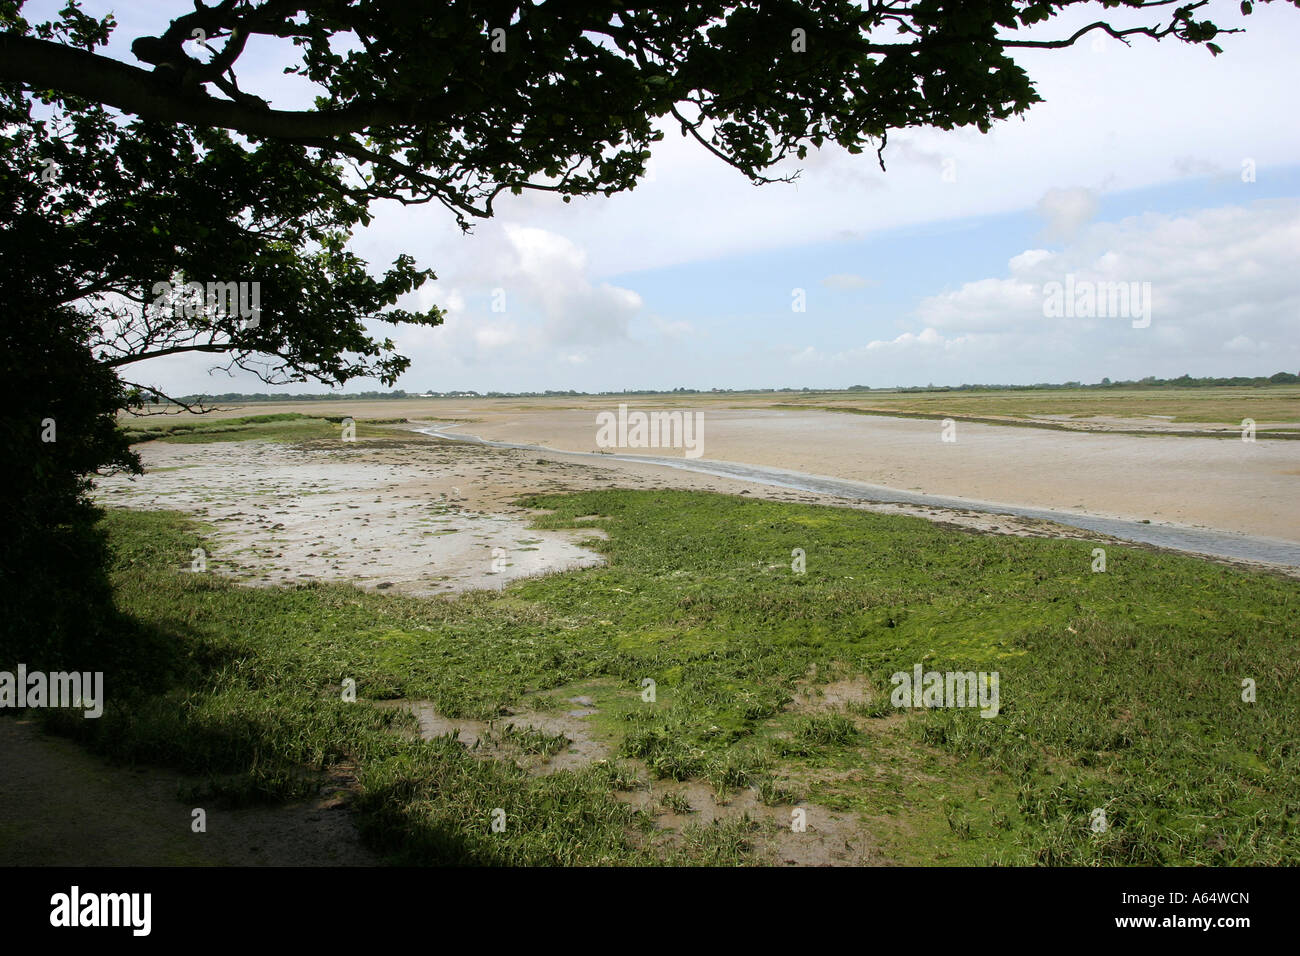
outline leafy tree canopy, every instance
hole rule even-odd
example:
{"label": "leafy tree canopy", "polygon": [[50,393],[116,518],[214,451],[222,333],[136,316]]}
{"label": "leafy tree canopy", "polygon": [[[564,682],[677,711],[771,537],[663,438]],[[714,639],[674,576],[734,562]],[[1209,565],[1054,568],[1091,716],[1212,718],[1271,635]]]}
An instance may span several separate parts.
{"label": "leafy tree canopy", "polygon": [[[276,140],[241,142],[228,131],[141,119],[127,123],[100,104],[76,96],[28,95],[17,84],[0,86],[0,246],[4,262],[0,285],[7,301],[49,310],[74,305],[96,317],[89,344],[98,360],[115,369],[150,358],[189,352],[219,353],[270,382],[317,380],[336,384],[364,374],[392,383],[408,363],[388,341],[374,342],[363,323],[432,276],[404,255],[379,279],[346,247],[354,225],[370,221],[366,206],[345,194],[341,167],[301,146]],[[257,283],[257,295],[245,287],[245,304],[260,307],[256,323],[238,311],[238,293],[209,309],[207,283],[216,277],[231,283]],[[436,309],[418,314],[395,309],[383,314],[388,321],[437,324],[442,314]],[[204,283],[199,302],[162,292],[192,279]]]}
{"label": "leafy tree canopy", "polygon": [[[28,25],[12,1],[0,4],[0,78],[98,103],[147,119],[237,132],[251,138],[295,144],[356,165],[355,198],[443,203],[461,218],[491,215],[493,199],[503,190],[546,189],[570,196],[627,190],[644,170],[658,119],[668,117],[712,152],[758,182],[781,160],[833,141],[854,152],[881,145],[889,130],[917,126],[989,128],[994,121],[1021,113],[1039,99],[1029,76],[1010,58],[1014,49],[1067,47],[1094,31],[1122,40],[1169,37],[1219,52],[1215,36],[1238,29],[1198,18],[1209,0],[983,0],[737,0],[662,4],[564,0],[525,4],[498,0],[406,0],[394,4],[347,0],[195,0],[193,8],[131,42],[132,64],[98,53],[113,25],[68,6],[58,24]],[[293,44],[298,58],[285,71],[311,82],[321,94],[311,110],[279,110],[245,79],[272,37]],[[1116,27],[1103,18],[1059,39],[1026,38],[1022,30],[1078,7],[1138,11],[1149,23]]]}

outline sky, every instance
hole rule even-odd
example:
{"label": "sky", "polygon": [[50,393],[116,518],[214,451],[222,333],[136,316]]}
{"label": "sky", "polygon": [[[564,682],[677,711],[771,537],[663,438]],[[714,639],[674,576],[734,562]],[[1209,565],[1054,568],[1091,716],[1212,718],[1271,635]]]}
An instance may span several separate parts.
{"label": "sky", "polygon": [[[891,132],[883,173],[870,153],[852,157],[836,147],[810,153],[795,184],[755,185],[670,127],[654,151],[650,179],[631,193],[563,202],[542,192],[502,198],[495,216],[465,236],[442,208],[376,204],[373,224],[355,234],[352,248],[378,270],[405,251],[439,277],[399,305],[447,309],[444,326],[414,329],[375,323],[376,335],[392,338],[413,364],[396,386],[409,392],[755,388],[1037,383],[1193,375],[1263,375],[1300,369],[1300,59],[1300,12],[1288,4],[1257,4],[1244,33],[1219,37],[1223,55],[1171,41],[1084,39],[1072,49],[1016,51],[1045,101],[989,132],[916,130]],[[179,356],[135,366],[132,377],[173,394],[273,391],[248,373],[209,372],[212,358]],[[129,39],[158,31],[189,4],[151,0],[115,4],[86,1],[88,13],[115,12],[122,25],[110,50],[130,63]],[[1044,308],[1049,292],[1066,285],[1073,291],[1122,282],[1131,300],[1089,310],[1082,299],[1063,314]],[[245,86],[286,109],[310,102],[268,56]],[[1096,4],[1037,28],[1036,38],[1059,38],[1106,14]],[[1238,3],[1212,0],[1205,15],[1231,21]],[[377,382],[355,380],[346,391],[380,388]],[[278,391],[323,391],[319,385],[293,385]],[[28,18],[54,4],[33,3]]]}

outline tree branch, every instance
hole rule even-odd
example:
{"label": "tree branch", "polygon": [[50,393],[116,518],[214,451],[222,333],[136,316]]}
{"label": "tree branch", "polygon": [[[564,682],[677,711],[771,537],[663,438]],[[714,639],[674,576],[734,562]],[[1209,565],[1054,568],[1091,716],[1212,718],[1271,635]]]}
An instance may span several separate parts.
{"label": "tree branch", "polygon": [[139,354],[119,356],[111,359],[101,360],[104,365],[114,368],[149,359],[175,354],[191,352],[201,352],[218,353],[229,352],[233,349],[228,345],[194,345],[190,346],[177,346]]}
{"label": "tree branch", "polygon": [[287,111],[257,108],[211,97],[202,91],[189,93],[146,70],[62,44],[10,33],[0,33],[0,80],[16,81],[34,90],[53,90],[98,102],[147,119],[221,128],[261,137],[297,141],[331,139],[374,128],[410,122],[405,110],[390,102],[361,103],[335,110]]}

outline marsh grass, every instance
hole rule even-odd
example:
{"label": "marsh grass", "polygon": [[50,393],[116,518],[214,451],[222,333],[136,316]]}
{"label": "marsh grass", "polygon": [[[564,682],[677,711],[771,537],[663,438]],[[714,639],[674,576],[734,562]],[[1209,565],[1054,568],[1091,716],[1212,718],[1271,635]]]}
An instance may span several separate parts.
{"label": "marsh grass", "polygon": [[1068,388],[960,391],[881,392],[857,393],[826,392],[783,398],[768,407],[819,407],[827,410],[938,419],[948,417],[1008,425],[1007,419],[1047,416],[1086,419],[1096,416],[1136,419],[1164,416],[1177,423],[1220,424],[1237,428],[1245,417],[1261,423],[1295,423],[1300,386],[1281,384],[1251,387],[1139,388],[1073,389]]}
{"label": "marsh grass", "polygon": [[[529,498],[539,528],[602,527],[607,566],[522,581],[504,590],[425,601],[332,585],[256,589],[181,570],[201,539],[193,524],[172,513],[115,511],[105,520],[116,552],[114,583],[124,620],[114,643],[87,650],[87,663],[106,670],[107,704],[98,722],[46,711],[58,729],[121,761],[172,766],[205,777],[209,793],[237,802],[297,799],[337,767],[348,767],[364,836],[396,861],[494,864],[741,863],[758,859],[759,825],[746,819],[687,827],[673,844],[649,838],[652,819],[612,797],[637,785],[637,767],[659,778],[703,780],[720,791],[755,786],[767,805],[793,797],[859,817],[890,859],[914,863],[1156,864],[1295,864],[1300,861],[1300,648],[1300,588],[1291,580],[1152,551],[1113,548],[1104,574],[1092,574],[1089,542],[978,535],[903,517],[685,491],[604,491]],[[355,679],[359,697],[426,699],[447,717],[489,720],[543,754],[564,739],[507,728],[506,710],[543,693],[560,702],[579,690],[596,698],[592,727],[611,742],[616,757],[576,770],[533,777],[510,761],[484,759],[452,739],[419,740],[408,713],[340,700],[343,679]],[[991,720],[972,710],[900,710],[889,705],[888,676],[921,662],[927,670],[998,670],[1002,711]],[[811,717],[790,706],[814,664],[820,673],[861,675],[873,688],[870,704]],[[797,546],[817,556],[818,574],[793,575],[783,559]],[[1106,807],[1110,828],[1092,833],[1089,814]],[[1241,701],[1242,678],[1256,681],[1258,702]],[[495,808],[507,812],[505,833],[489,830]],[[658,685],[654,703],[641,699],[642,679]]]}
{"label": "marsh grass", "polygon": [[[287,442],[321,439],[340,439],[343,416],[318,417],[295,413],[278,413],[243,417],[215,419],[171,416],[125,417],[118,424],[131,443],[158,441],[176,443],[198,443],[255,440]],[[406,422],[403,418],[381,419],[360,419],[356,419],[356,438],[370,438],[388,435],[388,430],[376,426]]]}

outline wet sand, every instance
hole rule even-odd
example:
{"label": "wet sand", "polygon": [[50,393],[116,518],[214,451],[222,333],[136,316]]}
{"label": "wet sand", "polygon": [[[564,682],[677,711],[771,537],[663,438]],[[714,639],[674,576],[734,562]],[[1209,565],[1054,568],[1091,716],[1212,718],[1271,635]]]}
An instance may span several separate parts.
{"label": "wet sand", "polygon": [[[1080,433],[956,422],[954,442],[942,441],[942,422],[807,410],[710,408],[703,409],[702,458],[784,469],[948,497],[1066,511],[1138,521],[1146,520],[1300,542],[1300,442]],[[463,430],[489,440],[534,444],[571,451],[598,452],[596,411],[588,409],[478,409]],[[616,448],[618,455],[685,456],[684,450]],[[670,406],[629,401],[629,409],[662,410]]]}

